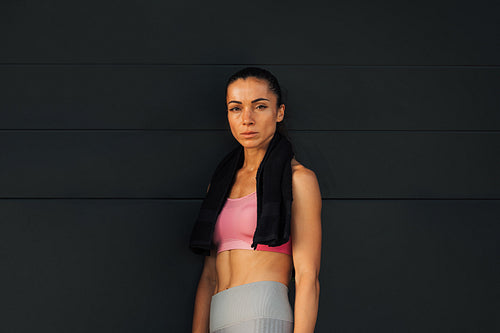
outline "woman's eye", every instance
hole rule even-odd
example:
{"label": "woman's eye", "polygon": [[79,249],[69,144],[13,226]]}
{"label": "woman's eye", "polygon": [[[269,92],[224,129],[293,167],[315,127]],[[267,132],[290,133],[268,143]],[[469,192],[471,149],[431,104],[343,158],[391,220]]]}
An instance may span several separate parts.
{"label": "woman's eye", "polygon": [[232,107],[234,108],[230,108],[229,111],[237,111],[241,110],[237,107]]}
{"label": "woman's eye", "polygon": [[258,105],[257,108],[260,109],[264,109],[268,107],[265,105]]}

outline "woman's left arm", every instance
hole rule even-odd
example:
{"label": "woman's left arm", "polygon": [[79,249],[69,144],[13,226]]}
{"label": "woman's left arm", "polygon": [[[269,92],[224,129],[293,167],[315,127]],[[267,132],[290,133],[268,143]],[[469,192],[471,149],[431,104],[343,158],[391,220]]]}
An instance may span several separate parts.
{"label": "woman's left arm", "polygon": [[318,310],[320,285],[318,277],[319,275],[321,251],[321,214],[322,202],[320,190],[316,175],[312,170],[306,168],[302,168],[295,171],[293,175],[292,185],[293,197],[292,207],[291,228],[293,252],[293,259],[295,270],[295,288],[294,333],[313,333],[315,328]]}

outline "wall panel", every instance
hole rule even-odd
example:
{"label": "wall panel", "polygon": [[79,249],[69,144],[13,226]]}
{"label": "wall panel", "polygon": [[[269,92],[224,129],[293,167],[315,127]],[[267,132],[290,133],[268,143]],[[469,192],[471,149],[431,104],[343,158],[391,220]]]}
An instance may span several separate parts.
{"label": "wall panel", "polygon": [[[227,129],[224,83],[240,66],[105,65],[26,66],[0,66],[0,87],[6,94],[0,101],[0,129]],[[295,65],[291,66],[268,66],[278,77],[288,95],[286,106],[286,123],[290,129],[303,130],[500,130],[500,69],[454,68],[376,67]]]}
{"label": "wall panel", "polygon": [[498,2],[485,0],[477,2],[472,7],[469,2],[445,0],[437,1],[424,0],[416,2],[386,1],[382,3],[370,1],[309,1],[305,4],[297,1],[254,1],[235,4],[231,1],[206,2],[193,0],[182,2],[160,1],[124,1],[117,3],[92,0],[77,4],[59,0],[41,2],[29,0],[22,2],[12,2],[2,5],[4,12],[9,12],[0,25],[2,48],[0,62],[16,63],[146,63],[195,64],[335,64],[368,65],[499,65],[500,51],[498,43]]}
{"label": "wall panel", "polygon": [[[2,332],[161,332],[187,332],[190,328],[193,300],[202,257],[191,253],[187,247],[191,227],[201,204],[201,200],[29,199],[4,199],[0,201],[1,300]],[[317,332],[407,331],[414,332],[470,331],[489,331],[496,323],[497,298],[492,288],[500,277],[495,267],[498,258],[497,237],[499,232],[500,200],[323,200],[323,248],[320,309]]]}
{"label": "wall panel", "polygon": [[[202,198],[218,161],[237,144],[229,132],[220,131],[70,131],[0,131],[0,147],[3,162],[0,166],[0,197],[63,197],[87,198]],[[290,133],[297,160],[317,173],[324,198],[500,198],[500,153],[500,134],[496,132],[355,132],[299,131]]]}

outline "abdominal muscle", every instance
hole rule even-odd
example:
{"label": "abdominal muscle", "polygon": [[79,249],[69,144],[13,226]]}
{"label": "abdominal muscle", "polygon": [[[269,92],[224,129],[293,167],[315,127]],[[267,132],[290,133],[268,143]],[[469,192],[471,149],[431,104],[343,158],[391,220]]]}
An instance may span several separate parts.
{"label": "abdominal muscle", "polygon": [[216,257],[216,262],[217,282],[214,294],[229,288],[249,283],[260,281],[275,281],[280,282],[288,287],[291,275],[292,265],[292,257],[286,254],[277,252],[240,249],[221,251]]}

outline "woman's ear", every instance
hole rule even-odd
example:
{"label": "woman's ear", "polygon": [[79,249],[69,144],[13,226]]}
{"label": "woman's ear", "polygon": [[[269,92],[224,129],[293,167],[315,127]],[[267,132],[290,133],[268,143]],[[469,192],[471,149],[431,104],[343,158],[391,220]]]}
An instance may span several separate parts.
{"label": "woman's ear", "polygon": [[277,122],[281,122],[282,121],[284,117],[285,105],[283,104],[282,103],[278,109],[277,114],[278,112],[277,117]]}

